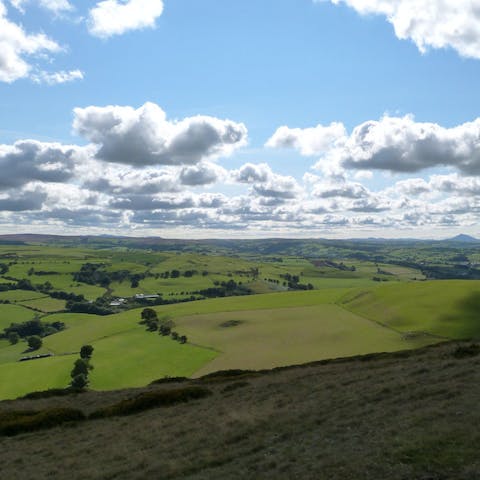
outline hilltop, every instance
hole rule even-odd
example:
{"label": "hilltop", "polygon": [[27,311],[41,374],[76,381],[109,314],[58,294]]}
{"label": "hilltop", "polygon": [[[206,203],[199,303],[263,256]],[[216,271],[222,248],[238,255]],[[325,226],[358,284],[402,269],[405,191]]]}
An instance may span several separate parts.
{"label": "hilltop", "polygon": [[471,243],[479,243],[480,241],[480,240],[472,236],[464,234],[460,234],[456,236],[448,240],[452,242]]}
{"label": "hilltop", "polygon": [[478,400],[480,393],[480,348],[456,341],[415,350],[326,361],[262,372],[233,372],[236,376],[219,373],[196,380],[173,381],[145,388],[106,392],[91,392],[65,397],[0,402],[0,417],[14,410],[40,410],[53,407],[74,407],[86,414],[147,392],[169,392],[194,387],[210,390],[210,396],[174,406],[155,408],[131,415],[84,421],[51,429],[10,437],[0,437],[0,459],[3,477],[13,480],[29,478],[46,479],[178,479],[301,479],[358,480],[385,479],[394,480],[457,479],[472,480],[480,478],[480,462],[477,448],[480,437],[477,426],[479,421]]}

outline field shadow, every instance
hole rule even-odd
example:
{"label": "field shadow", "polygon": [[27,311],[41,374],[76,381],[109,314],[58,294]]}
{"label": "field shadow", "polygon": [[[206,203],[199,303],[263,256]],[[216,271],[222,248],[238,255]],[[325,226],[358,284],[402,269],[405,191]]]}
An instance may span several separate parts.
{"label": "field shadow", "polygon": [[440,321],[444,324],[448,324],[454,333],[455,331],[455,337],[465,339],[480,339],[480,291],[472,292],[472,293],[458,301],[455,306],[455,313],[444,314],[440,317]]}
{"label": "field shadow", "polygon": [[245,323],[245,321],[241,320],[229,320],[219,324],[220,327],[225,328],[229,328],[236,327],[240,325]]}

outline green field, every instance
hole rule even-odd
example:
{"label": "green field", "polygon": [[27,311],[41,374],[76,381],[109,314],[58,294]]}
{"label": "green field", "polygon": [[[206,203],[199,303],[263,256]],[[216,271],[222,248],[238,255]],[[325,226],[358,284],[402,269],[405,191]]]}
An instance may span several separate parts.
{"label": "green field", "polygon": [[[0,246],[0,263],[9,264],[5,277],[30,281],[35,291],[18,289],[0,292],[0,300],[12,302],[0,305],[0,331],[14,322],[23,322],[39,315],[46,322],[60,321],[66,323],[66,330],[44,338],[40,353],[52,353],[55,357],[19,363],[19,359],[26,354],[26,341],[11,346],[6,340],[0,340],[0,398],[9,398],[32,390],[66,386],[69,380],[69,373],[82,345],[92,344],[95,350],[92,362],[95,367],[90,377],[94,389],[110,389],[144,385],[154,379],[165,376],[190,376],[230,368],[258,369],[365,353],[413,348],[447,338],[480,337],[480,322],[476,319],[480,306],[480,281],[445,280],[425,281],[421,270],[370,259],[363,253],[361,259],[345,256],[350,250],[338,250],[334,260],[298,257],[293,253],[269,256],[251,252],[242,256],[145,250],[124,247],[48,246],[36,245]],[[134,301],[110,310],[117,313],[104,316],[64,312],[68,302],[50,297],[48,293],[53,290],[83,295],[90,301],[105,296],[97,305],[106,306],[116,297],[131,298],[137,293],[159,293],[168,301],[178,301],[204,289],[216,287],[231,280],[248,288],[256,295],[206,299],[153,307],[161,320],[167,318],[175,322],[174,330],[189,338],[186,346],[147,330],[139,322],[142,309]],[[94,264],[113,279],[105,284],[92,277],[85,278],[78,275],[86,263]],[[290,276],[296,276],[301,287],[314,289],[289,291]],[[138,276],[138,287],[132,288],[134,275]],[[331,254],[333,247],[327,246],[325,252]],[[438,261],[440,254],[429,252]],[[9,283],[7,278],[0,278],[0,282]]]}
{"label": "green field", "polygon": [[[317,291],[294,292],[216,299],[155,307],[160,318],[169,317],[176,322],[175,330],[189,338],[189,344],[182,345],[169,338],[148,332],[139,323],[141,309],[103,317],[81,314],[55,314],[44,317],[46,321],[64,321],[68,328],[60,333],[44,338],[43,351],[54,353],[55,357],[23,363],[11,363],[23,355],[24,346],[0,344],[0,361],[7,362],[0,366],[0,377],[9,369],[15,371],[15,388],[9,381],[0,383],[0,398],[6,398],[26,392],[39,384],[50,388],[64,385],[72,366],[81,345],[89,343],[96,349],[92,361],[95,368],[91,375],[92,387],[99,389],[109,389],[143,385],[154,379],[166,376],[188,376],[225,368],[262,368],[297,363],[335,356],[344,356],[375,351],[388,351],[414,347],[428,343],[431,339],[404,340],[400,334],[340,308],[336,302],[349,291],[345,289],[326,289]],[[233,327],[223,327],[219,325],[232,320],[241,320],[240,324]],[[30,378],[34,370],[36,379]]]}
{"label": "green field", "polygon": [[34,291],[20,290],[11,290],[9,291],[0,292],[0,299],[1,301],[20,302],[27,300],[31,300],[41,298],[45,296],[45,294],[38,292]]}
{"label": "green field", "polygon": [[18,305],[8,304],[0,304],[0,331],[7,327],[12,323],[19,323],[27,321],[33,319],[35,315],[33,311]]}
{"label": "green field", "polygon": [[42,312],[46,313],[57,312],[65,309],[66,302],[63,300],[56,299],[49,297],[42,297],[44,298],[33,299],[35,300],[22,301],[20,304],[29,308]]}
{"label": "green field", "polygon": [[357,290],[349,293],[339,302],[343,307],[364,317],[376,321],[403,332],[424,332],[448,338],[480,338],[480,319],[478,315],[480,308],[480,281],[444,280],[415,283],[406,283],[394,285],[383,285],[374,289],[364,290]]}
{"label": "green field", "polygon": [[324,304],[319,306],[242,311],[182,317],[176,321],[178,330],[186,334],[194,344],[209,345],[222,353],[206,366],[198,371],[197,375],[225,369],[265,369],[281,366],[309,362],[321,359],[341,357],[380,351],[392,351],[413,348],[431,343],[431,339],[404,340],[402,336],[391,330],[349,312],[336,305]]}

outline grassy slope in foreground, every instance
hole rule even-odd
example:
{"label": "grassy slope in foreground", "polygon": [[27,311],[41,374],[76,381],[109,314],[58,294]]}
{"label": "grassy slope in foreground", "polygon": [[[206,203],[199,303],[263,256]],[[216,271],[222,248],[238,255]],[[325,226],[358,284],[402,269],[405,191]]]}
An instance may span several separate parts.
{"label": "grassy slope in foreground", "polygon": [[363,289],[350,292],[339,302],[342,306],[359,315],[376,321],[403,332],[412,331],[418,331],[455,339],[480,337],[480,322],[477,315],[480,310],[480,281],[464,280],[438,280],[418,283],[398,283],[394,285],[383,285],[373,289]]}
{"label": "grassy slope in foreground", "polygon": [[[407,352],[302,366],[233,380],[204,384],[213,393],[208,398],[166,408],[156,408],[126,417],[80,422],[73,428],[67,426],[10,437],[0,437],[0,459],[3,479],[16,480],[53,478],[57,480],[104,480],[108,478],[119,480],[162,478],[189,480],[291,479],[348,480],[476,480],[480,478],[479,434],[480,356],[456,357],[456,344],[448,343],[433,347]],[[77,408],[87,414],[147,391],[164,392],[192,386],[187,383],[144,388],[136,391],[90,392],[76,396],[0,403],[0,414],[21,409],[35,410],[64,407]]]}

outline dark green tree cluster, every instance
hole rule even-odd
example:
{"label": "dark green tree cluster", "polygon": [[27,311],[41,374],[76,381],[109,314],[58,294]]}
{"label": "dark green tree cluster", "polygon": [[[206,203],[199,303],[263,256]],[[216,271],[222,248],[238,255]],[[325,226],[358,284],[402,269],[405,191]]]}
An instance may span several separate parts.
{"label": "dark green tree cluster", "polygon": [[121,282],[127,280],[131,282],[131,287],[136,289],[139,285],[139,282],[147,277],[148,273],[135,273],[133,274],[127,270],[119,270],[111,272],[106,270],[104,264],[85,263],[81,268],[80,271],[73,274],[74,280],[92,285],[97,285],[106,288],[113,282]]}
{"label": "dark green tree cluster", "polygon": [[283,284],[285,286],[289,286],[287,287],[291,290],[312,290],[315,288],[314,287],[311,283],[305,284],[300,283],[300,277],[297,275],[293,275],[289,273],[286,273],[286,274],[279,275],[286,280]]}
{"label": "dark green tree cluster", "polygon": [[18,343],[20,338],[26,339],[30,337],[35,336],[42,338],[56,333],[65,329],[65,324],[59,321],[51,322],[43,322],[37,317],[35,319],[20,323],[13,323],[8,327],[6,327],[0,335],[0,338],[8,339],[13,344]]}
{"label": "dark green tree cluster", "polygon": [[93,368],[90,362],[91,357],[93,353],[94,348],[90,345],[85,345],[81,347],[80,353],[80,357],[75,361],[74,366],[71,372],[71,381],[70,386],[75,389],[83,389],[87,387],[89,383],[89,378],[88,380],[89,373]]}
{"label": "dark green tree cluster", "polygon": [[151,308],[144,308],[141,313],[141,319],[139,323],[145,325],[147,330],[153,332],[158,330],[159,334],[163,336],[170,336],[174,340],[178,341],[182,344],[187,343],[187,337],[184,335],[180,335],[176,332],[172,330],[173,322],[167,320],[159,321],[156,311]]}
{"label": "dark green tree cluster", "polygon": [[35,335],[27,338],[27,342],[30,350],[37,350],[41,348],[43,343],[41,337]]}

